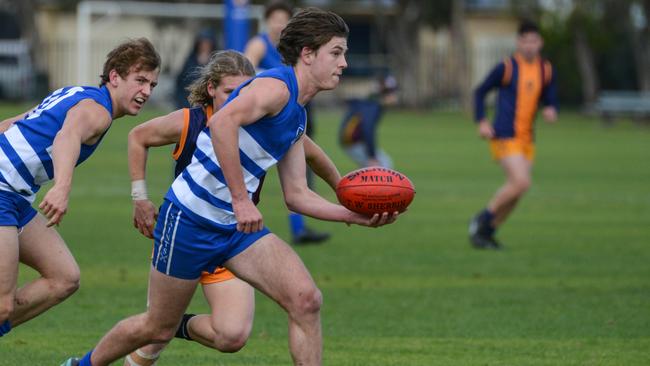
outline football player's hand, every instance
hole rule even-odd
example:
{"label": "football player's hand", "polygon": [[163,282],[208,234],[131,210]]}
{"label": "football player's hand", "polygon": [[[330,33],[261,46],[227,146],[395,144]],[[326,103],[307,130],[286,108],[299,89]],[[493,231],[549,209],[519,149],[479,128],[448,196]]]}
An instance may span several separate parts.
{"label": "football player's hand", "polygon": [[246,234],[260,231],[263,227],[263,220],[260,212],[250,199],[245,199],[232,203],[233,209],[237,222],[237,230]]}
{"label": "football player's hand", "polygon": [[145,236],[149,238],[153,238],[153,234],[154,226],[158,216],[158,210],[150,200],[147,199],[143,200],[133,200],[133,224],[136,229]]}
{"label": "football player's hand", "polygon": [[67,210],[69,189],[59,187],[55,184],[47,193],[39,205],[39,208],[48,220],[47,226],[49,227],[60,224],[60,223]]}
{"label": "football player's hand", "polygon": [[557,110],[552,106],[547,106],[543,108],[542,112],[542,116],[545,120],[546,122],[553,123],[557,121]]}
{"label": "football player's hand", "polygon": [[479,122],[478,127],[478,133],[481,138],[486,139],[491,139],[493,138],[495,133],[493,128],[489,120],[485,119],[483,119]]}
{"label": "football player's hand", "polygon": [[396,211],[392,213],[385,212],[381,214],[375,214],[371,217],[352,212],[350,213],[352,214],[351,219],[348,223],[354,223],[362,226],[373,227],[374,228],[394,223],[397,219],[399,215],[399,211]]}

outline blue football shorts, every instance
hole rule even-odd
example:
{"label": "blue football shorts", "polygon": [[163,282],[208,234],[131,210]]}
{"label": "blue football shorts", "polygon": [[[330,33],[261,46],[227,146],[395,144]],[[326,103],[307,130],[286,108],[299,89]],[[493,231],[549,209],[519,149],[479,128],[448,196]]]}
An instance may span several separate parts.
{"label": "blue football shorts", "polygon": [[260,231],[248,234],[232,229],[225,229],[209,228],[198,224],[183,213],[181,209],[166,199],[160,209],[160,213],[154,231],[154,251],[151,264],[160,272],[176,278],[185,279],[198,279],[203,271],[211,273],[225,262],[243,251],[262,237],[271,232],[265,227]]}
{"label": "blue football shorts", "polygon": [[15,226],[19,229],[26,225],[36,216],[37,212],[31,205],[31,203],[19,194],[12,192],[0,190],[0,226]]}

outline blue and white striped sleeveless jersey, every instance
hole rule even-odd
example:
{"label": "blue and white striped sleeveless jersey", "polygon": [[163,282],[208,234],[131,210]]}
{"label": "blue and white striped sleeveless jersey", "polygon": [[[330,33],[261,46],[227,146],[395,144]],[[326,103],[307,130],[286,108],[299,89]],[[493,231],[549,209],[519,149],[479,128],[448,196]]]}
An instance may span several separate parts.
{"label": "blue and white striped sleeveless jersey", "polygon": [[[285,155],[288,150],[304,133],[306,125],[306,115],[304,107],[298,103],[298,86],[293,67],[285,66],[266,71],[247,81],[234,90],[225,104],[229,102],[239,94],[240,90],[256,78],[271,77],[285,82],[290,92],[289,101],[279,114],[271,117],[265,117],[252,124],[239,128],[239,150],[244,179],[250,197],[260,185],[260,178]],[[170,200],[194,221],[207,227],[232,230],[237,226],[232,206],[232,198],[213,148],[209,130],[206,126],[197,139],[197,146],[190,164],[175,180],[165,198]],[[217,120],[216,125],[218,130],[219,123]]]}
{"label": "blue and white striped sleeveless jersey", "polygon": [[[105,108],[112,117],[112,104],[108,88],[102,87],[75,86],[62,88],[55,91],[47,97],[32,111],[22,120],[16,122],[6,131],[0,135],[0,190],[15,192],[25,197],[28,201],[33,202],[36,193],[45,182],[53,179],[54,173],[51,152],[54,139],[56,135],[62,127],[68,111],[83,99],[92,99]],[[103,137],[94,145],[81,145],[80,155],[76,165],[80,164],[88,158],[96,148]]]}

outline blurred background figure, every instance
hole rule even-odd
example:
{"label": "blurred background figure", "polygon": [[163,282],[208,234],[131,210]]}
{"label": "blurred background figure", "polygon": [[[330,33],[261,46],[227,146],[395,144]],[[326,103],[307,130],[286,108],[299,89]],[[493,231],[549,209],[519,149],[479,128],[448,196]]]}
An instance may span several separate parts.
{"label": "blurred background figure", "polygon": [[339,135],[339,143],[347,155],[361,167],[378,166],[392,168],[393,164],[391,157],[377,145],[377,129],[383,114],[384,107],[397,104],[398,99],[396,79],[391,75],[382,75],[377,78],[376,90],[364,99],[351,99],[347,101],[347,111],[340,126]]}
{"label": "blurred background figure", "polygon": [[[505,221],[529,187],[532,179],[531,174],[535,154],[534,133],[534,124],[539,104],[543,104],[542,115],[547,122],[555,122],[557,118],[557,106],[556,77],[550,62],[541,57],[540,53],[543,46],[543,40],[537,25],[529,21],[523,21],[518,29],[515,53],[496,65],[475,91],[475,119],[480,137],[489,141],[492,158],[502,166],[506,180],[493,196],[486,207],[474,216],[469,225],[470,242],[476,249],[500,249],[501,245],[494,237],[495,231]],[[496,88],[499,92],[495,117],[492,122],[486,117],[484,101],[487,93]]]}
{"label": "blurred background figure", "polygon": [[244,54],[251,62],[258,72],[262,71],[283,65],[282,58],[276,47],[279,41],[281,33],[286,26],[293,13],[292,6],[284,1],[271,1],[266,5],[264,16],[266,27],[266,31],[259,34],[250,39],[245,48]]}
{"label": "blurred background figure", "polygon": [[196,72],[199,67],[207,64],[213,51],[217,48],[215,33],[212,29],[205,29],[197,34],[193,47],[176,79],[176,84],[174,94],[174,100],[177,109],[190,107],[187,99],[189,92],[186,88],[193,82],[196,77]]}
{"label": "blurred background figure", "polygon": [[[283,61],[281,56],[277,49],[277,45],[282,31],[286,26],[293,13],[293,9],[289,2],[274,0],[267,3],[265,10],[264,17],[266,25],[266,32],[261,33],[253,37],[247,44],[244,52],[245,56],[249,59],[258,72],[281,66],[283,66]],[[291,242],[294,244],[302,244],[319,243],[329,239],[330,233],[320,232],[308,227],[305,222],[305,218],[301,215],[290,211],[289,216],[289,222],[292,238]],[[309,103],[305,107],[307,114],[306,134],[312,139],[314,139],[314,124],[313,111]],[[313,172],[307,167],[307,179],[309,188],[313,190],[314,186]]]}

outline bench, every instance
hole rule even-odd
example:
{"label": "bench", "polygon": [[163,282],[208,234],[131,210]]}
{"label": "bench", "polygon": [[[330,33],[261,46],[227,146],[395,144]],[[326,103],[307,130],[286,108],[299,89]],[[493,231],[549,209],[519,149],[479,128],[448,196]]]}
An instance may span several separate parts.
{"label": "bench", "polygon": [[596,110],[606,122],[613,122],[614,118],[619,116],[630,117],[639,120],[650,120],[650,92],[628,91],[603,91],[600,94],[595,105]]}

